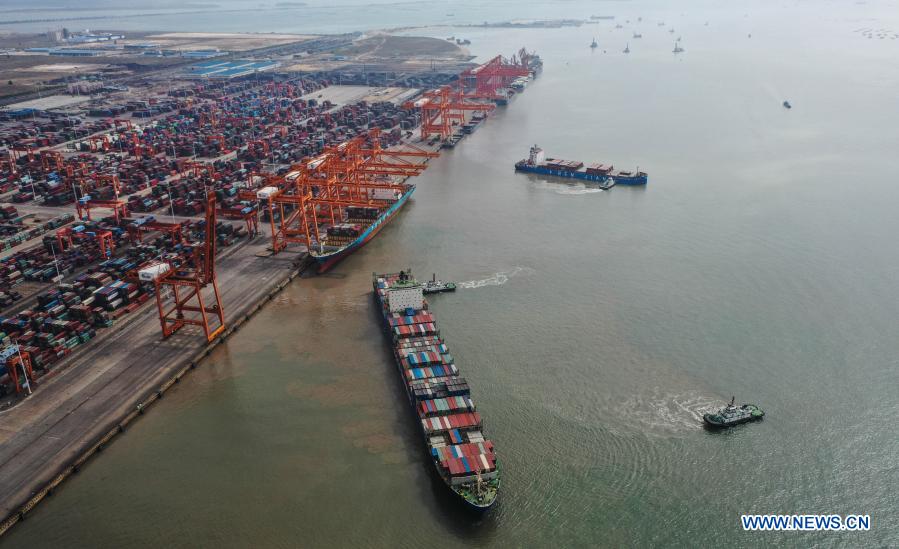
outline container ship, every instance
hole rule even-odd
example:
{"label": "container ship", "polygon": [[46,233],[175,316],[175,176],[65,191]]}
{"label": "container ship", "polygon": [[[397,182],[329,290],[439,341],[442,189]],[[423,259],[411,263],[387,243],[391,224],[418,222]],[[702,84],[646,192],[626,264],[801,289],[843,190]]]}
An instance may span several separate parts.
{"label": "container ship", "polygon": [[415,185],[405,184],[405,191],[377,190],[380,194],[373,196],[375,204],[371,207],[345,207],[345,218],[342,222],[326,226],[323,237],[309,251],[310,256],[315,260],[319,273],[325,273],[340,261],[366,244],[384,227],[403,206],[415,190]]}
{"label": "container ship", "polygon": [[626,171],[614,170],[613,165],[597,164],[591,164],[584,168],[583,162],[546,158],[543,150],[536,145],[530,148],[529,158],[521,160],[514,165],[516,171],[583,180],[604,184],[602,188],[610,188],[615,185],[647,185],[648,177],[645,172],[637,171]]}
{"label": "container ship", "polygon": [[484,437],[482,419],[471,398],[468,382],[462,378],[423,296],[423,285],[416,281],[410,271],[391,274],[374,274],[373,279],[374,295],[382,316],[385,332],[391,344],[394,356],[409,402],[415,413],[423,435],[429,460],[444,483],[469,508],[480,511],[488,510],[496,502],[500,481],[498,463],[493,443]]}

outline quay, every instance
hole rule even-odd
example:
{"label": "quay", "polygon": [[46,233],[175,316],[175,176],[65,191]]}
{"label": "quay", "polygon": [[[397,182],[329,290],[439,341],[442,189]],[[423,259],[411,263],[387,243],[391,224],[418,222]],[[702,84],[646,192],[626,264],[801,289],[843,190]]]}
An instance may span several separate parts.
{"label": "quay", "polygon": [[[347,255],[367,241],[368,229],[391,215],[406,180],[419,174],[442,146],[454,146],[524,87],[525,77],[539,72],[539,57],[523,49],[510,61],[500,56],[456,75],[462,84],[427,90],[406,86],[335,85],[327,76],[270,75],[250,81],[231,78],[197,84],[191,74],[176,86],[159,75],[150,87],[137,92],[105,91],[108,101],[94,101],[69,112],[73,128],[55,125],[55,113],[18,109],[0,115],[0,197],[0,226],[7,231],[0,245],[0,365],[0,395],[9,406],[0,412],[0,537],[99,453],[287,285],[320,261],[325,246]],[[37,124],[48,132],[38,140],[29,136]],[[413,83],[427,85],[431,76],[409,77]]]}
{"label": "quay", "polygon": [[0,512],[4,518],[0,526],[0,536],[25,517],[32,509],[87,462],[156,402],[185,375],[198,366],[213,349],[251,317],[307,267],[306,256],[294,254],[263,257],[269,240],[260,236],[252,241],[240,245],[218,260],[218,274],[223,287],[222,300],[231,320],[226,331],[209,345],[194,333],[180,332],[167,339],[161,339],[155,308],[151,305],[143,307],[126,320],[72,356],[66,368],[40,385],[33,395],[0,415],[0,493],[4,494]]}

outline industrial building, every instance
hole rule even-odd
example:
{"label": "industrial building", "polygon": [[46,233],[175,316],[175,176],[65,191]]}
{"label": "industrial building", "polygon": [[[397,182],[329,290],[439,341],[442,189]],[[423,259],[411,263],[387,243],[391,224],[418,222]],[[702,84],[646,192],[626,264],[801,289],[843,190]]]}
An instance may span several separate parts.
{"label": "industrial building", "polygon": [[231,79],[245,76],[260,72],[267,71],[277,67],[281,64],[274,61],[258,61],[242,60],[228,61],[222,60],[220,61],[209,61],[193,65],[188,68],[189,73],[196,78]]}

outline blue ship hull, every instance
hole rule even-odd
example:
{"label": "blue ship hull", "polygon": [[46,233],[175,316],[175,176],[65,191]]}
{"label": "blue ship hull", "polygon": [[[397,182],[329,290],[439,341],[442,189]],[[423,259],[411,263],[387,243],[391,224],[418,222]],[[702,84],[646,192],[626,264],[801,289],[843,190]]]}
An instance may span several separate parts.
{"label": "blue ship hull", "polygon": [[647,184],[648,179],[646,175],[630,177],[595,174],[582,171],[574,171],[551,169],[544,166],[538,166],[530,165],[522,161],[515,165],[516,171],[587,181],[598,183],[612,183],[616,185],[643,185]]}
{"label": "blue ship hull", "polygon": [[318,252],[314,250],[310,251],[310,255],[313,257],[317,264],[319,273],[325,273],[344,258],[363,246],[377,234],[392,218],[402,207],[414,191],[416,186],[410,185],[408,190],[392,205],[386,210],[368,227],[357,238],[347,245],[333,251]]}

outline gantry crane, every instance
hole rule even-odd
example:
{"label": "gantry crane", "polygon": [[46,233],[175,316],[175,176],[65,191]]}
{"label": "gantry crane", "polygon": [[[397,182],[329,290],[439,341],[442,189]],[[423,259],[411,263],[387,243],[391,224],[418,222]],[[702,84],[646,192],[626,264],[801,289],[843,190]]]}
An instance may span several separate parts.
{"label": "gantry crane", "polygon": [[43,172],[48,173],[54,171],[61,172],[65,169],[63,156],[60,152],[51,150],[45,150],[40,152],[40,156]]}
{"label": "gantry crane", "polygon": [[6,371],[15,388],[16,393],[20,393],[24,388],[31,395],[31,385],[34,381],[31,358],[29,353],[20,349],[17,343],[6,348],[0,356],[0,362],[5,365]]}
{"label": "gantry crane", "polygon": [[490,111],[496,107],[492,104],[467,102],[461,90],[454,89],[447,85],[434,90],[424,92],[418,100],[404,104],[405,108],[420,108],[422,117],[421,130],[421,136],[422,140],[436,134],[442,139],[448,139],[453,133],[454,124],[465,124],[465,111]]}
{"label": "gantry crane", "polygon": [[349,140],[337,146],[326,148],[322,154],[292,168],[282,179],[271,182],[270,188],[277,189],[263,197],[268,203],[272,233],[272,251],[278,253],[293,243],[302,243],[309,249],[322,242],[319,226],[323,223],[337,224],[343,221],[342,210],[348,207],[371,207],[384,209],[409,189],[394,179],[419,175],[426,167],[426,163],[412,163],[408,158],[432,158],[439,155],[410,145],[402,149],[385,150],[381,147],[379,130],[375,129],[368,133]]}
{"label": "gantry crane", "polygon": [[162,222],[153,220],[139,223],[130,223],[127,228],[132,243],[136,244],[141,242],[145,234],[149,232],[160,232],[168,235],[174,244],[184,244],[185,240],[181,223],[176,223]]}
{"label": "gantry crane", "polygon": [[88,221],[92,220],[91,213],[91,209],[96,208],[108,208],[112,210],[116,223],[118,223],[120,219],[128,216],[127,203],[119,199],[111,200],[100,200],[92,199],[90,195],[85,195],[76,200],[76,209],[79,219]]}
{"label": "gantry crane", "polygon": [[60,250],[65,250],[73,245],[75,238],[83,239],[86,238],[96,238],[102,258],[109,258],[112,254],[115,248],[114,238],[112,232],[108,230],[87,231],[77,232],[70,227],[65,227],[56,231],[57,243]]}
{"label": "gantry crane", "polygon": [[[159,263],[141,270],[139,275],[143,278],[145,272],[151,273],[155,285],[157,305],[163,336],[167,338],[187,324],[202,327],[208,343],[212,341],[225,330],[224,313],[215,274],[216,226],[216,202],[215,195],[211,193],[206,198],[205,237],[203,244],[194,246],[192,256],[187,265],[176,265],[169,263]],[[174,303],[167,310],[163,300],[166,287],[171,289]],[[204,301],[203,290],[208,287],[212,288],[214,303],[208,306]]]}
{"label": "gantry crane", "polygon": [[499,93],[499,90],[507,86],[515,79],[528,76],[530,72],[527,64],[530,54],[523,50],[525,56],[523,60],[516,57],[515,62],[509,61],[499,55],[478,66],[463,72],[460,76],[459,82],[461,86],[471,88],[471,92],[466,92],[467,97],[495,100],[504,99]]}
{"label": "gantry crane", "polygon": [[11,175],[15,176],[17,173],[17,168],[15,159],[12,150],[7,149],[2,152],[2,156],[0,156],[0,169],[5,168],[7,172]]}

